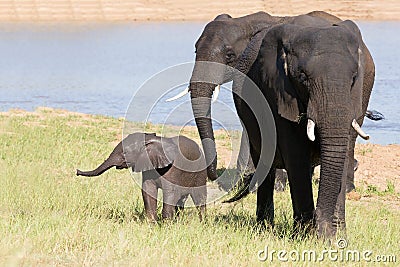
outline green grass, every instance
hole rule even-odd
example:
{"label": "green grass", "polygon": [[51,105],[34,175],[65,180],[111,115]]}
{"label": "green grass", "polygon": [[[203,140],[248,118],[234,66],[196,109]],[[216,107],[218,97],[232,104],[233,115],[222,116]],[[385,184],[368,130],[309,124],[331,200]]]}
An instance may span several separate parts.
{"label": "green grass", "polygon": [[[194,266],[249,266],[265,264],[258,260],[257,253],[267,246],[269,250],[301,251],[309,249],[319,252],[329,247],[311,236],[300,239],[291,239],[291,205],[289,191],[276,194],[276,227],[272,230],[261,231],[255,225],[255,213],[256,199],[254,194],[235,204],[209,204],[207,208],[207,219],[200,223],[195,209],[186,209],[182,217],[170,222],[154,224],[146,222],[140,190],[127,170],[111,170],[96,178],[83,178],[75,176],[75,168],[92,169],[104,160],[109,154],[121,135],[123,121],[99,116],[82,116],[46,110],[35,114],[18,116],[0,115],[0,265],[114,265],[150,266],[163,265]],[[347,203],[347,231],[348,250],[372,250],[373,254],[396,255],[400,261],[398,238],[400,231],[398,202],[394,203],[373,195],[365,201],[351,201]],[[326,259],[322,265],[338,266],[343,264]],[[313,266],[314,262],[301,262],[300,265]],[[149,131],[160,129],[158,125],[151,125]],[[350,263],[355,266],[364,266],[366,262]],[[280,265],[276,255],[272,264]],[[393,193],[389,185],[386,196]],[[297,264],[290,261],[284,264]]]}

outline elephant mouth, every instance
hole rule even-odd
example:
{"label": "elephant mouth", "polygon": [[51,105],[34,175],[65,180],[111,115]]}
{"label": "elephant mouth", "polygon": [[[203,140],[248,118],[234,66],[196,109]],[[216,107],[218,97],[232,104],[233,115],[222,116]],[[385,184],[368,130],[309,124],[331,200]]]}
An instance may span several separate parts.
{"label": "elephant mouth", "polygon": [[[178,99],[184,96],[190,92],[190,90],[188,86],[186,89],[176,95],[172,97],[167,99],[166,102],[170,102]],[[213,94],[212,99],[212,103],[216,102],[218,98],[220,91],[220,87],[222,86],[218,84],[217,86],[216,84]]]}
{"label": "elephant mouth", "polygon": [[[310,141],[315,141],[315,123],[313,120],[309,119],[308,118],[307,129],[307,135]],[[353,128],[357,133],[359,136],[365,140],[369,140],[370,136],[363,131],[360,126],[354,118],[351,124]]]}

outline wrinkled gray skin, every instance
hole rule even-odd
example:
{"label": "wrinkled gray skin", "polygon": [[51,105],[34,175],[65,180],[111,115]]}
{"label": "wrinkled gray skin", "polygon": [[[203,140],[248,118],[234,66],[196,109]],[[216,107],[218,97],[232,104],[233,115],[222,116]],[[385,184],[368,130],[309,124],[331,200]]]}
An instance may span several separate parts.
{"label": "wrinkled gray skin", "polygon": [[[226,14],[219,15],[215,20],[207,24],[202,34],[196,43],[196,62],[203,61],[208,61],[220,63],[233,67],[237,66],[239,58],[242,58],[244,49],[251,43],[254,48],[254,43],[257,43],[257,34],[263,29],[267,29],[273,26],[284,23],[306,24],[314,25],[322,20],[330,24],[341,22],[340,19],[327,13],[317,11],[309,13],[305,16],[289,17],[275,17],[263,12],[253,14],[239,18],[232,18]],[[216,170],[217,162],[215,155],[216,153],[215,145],[204,141],[208,139],[214,140],[214,136],[211,119],[211,97],[216,84],[221,84],[232,79],[224,73],[210,73],[215,82],[209,83],[193,82],[193,77],[197,72],[197,65],[196,63],[189,88],[191,93],[192,103],[192,107],[199,133],[202,140],[207,161],[212,163],[208,165],[207,172],[208,176],[212,181],[217,178]],[[269,175],[258,191],[257,204],[257,219],[261,222],[265,220],[272,222],[273,218],[273,209],[272,194],[268,188],[273,188],[272,184],[275,178],[273,175]],[[295,210],[294,215],[295,221],[308,222],[312,216],[313,209],[309,210],[309,214],[304,214],[294,205]],[[369,63],[368,73],[364,76],[369,76],[372,78],[365,80],[365,88],[372,88],[374,73],[373,64]],[[363,94],[363,110],[365,111],[368,102],[370,89]],[[348,172],[348,181],[352,184],[354,180],[353,172]],[[349,156],[353,158],[354,150],[354,145],[349,145]],[[363,44],[363,55],[370,58],[369,53]],[[294,203],[301,201],[294,196],[292,191],[292,198]],[[309,198],[304,202],[310,202],[311,196],[304,195],[304,198]],[[207,101],[196,101],[201,98],[205,98],[210,99]],[[250,174],[254,170],[254,166],[248,168]],[[362,123],[363,117],[358,118],[358,123]],[[348,168],[352,170],[352,164],[348,164]],[[311,175],[306,174],[304,180]],[[354,134],[354,141],[357,135]]]}
{"label": "wrinkled gray skin", "polygon": [[[301,226],[315,221],[318,236],[330,238],[335,235],[338,228],[345,229],[345,197],[347,176],[354,177],[354,148],[357,134],[351,126],[353,118],[362,125],[374,81],[374,64],[369,52],[362,40],[358,27],[351,21],[340,21],[332,22],[306,16],[299,16],[290,23],[274,26],[260,33],[250,42],[237,66],[240,71],[248,75],[260,88],[267,100],[273,113],[277,132],[277,145],[273,167],[265,180],[257,190],[257,219],[272,222],[273,216],[273,184],[275,168],[287,169],[292,199],[295,223]],[[235,97],[236,108],[249,136],[252,158],[256,165],[260,159],[260,131],[257,123],[249,108],[240,98]],[[321,163],[321,170],[317,205],[314,213],[311,183],[311,168]],[[316,123],[316,142],[311,142],[307,137],[306,132],[307,118]],[[234,80],[233,91],[240,95],[246,92],[247,86],[242,81]],[[298,121],[299,114],[306,114],[306,118]]]}
{"label": "wrinkled gray skin", "polygon": [[207,176],[205,166],[204,158],[198,145],[190,139],[184,136],[178,136],[170,138],[162,138],[152,134],[134,133],[129,135],[122,141],[118,144],[108,158],[99,166],[95,170],[84,172],[77,169],[77,175],[86,176],[98,176],[110,168],[125,169],[131,167],[134,172],[142,172],[142,194],[147,217],[152,221],[157,221],[157,197],[158,189],[163,189],[163,204],[162,215],[163,219],[172,218],[176,212],[183,209],[185,201],[190,194],[194,203],[198,207],[200,220],[201,220],[205,213],[207,192],[206,185]]}

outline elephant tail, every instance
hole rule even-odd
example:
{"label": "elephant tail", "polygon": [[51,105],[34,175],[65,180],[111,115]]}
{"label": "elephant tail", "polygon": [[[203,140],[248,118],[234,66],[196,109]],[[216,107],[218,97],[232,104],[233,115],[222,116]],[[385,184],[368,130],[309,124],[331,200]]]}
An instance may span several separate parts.
{"label": "elephant tail", "polygon": [[235,186],[234,189],[235,193],[232,197],[227,200],[225,200],[221,203],[230,203],[235,202],[247,196],[250,192],[250,183],[252,179],[253,175],[254,174],[251,174],[244,177],[240,180],[238,182]]}
{"label": "elephant tail", "polygon": [[367,110],[365,114],[365,116],[371,120],[378,121],[384,119],[385,119],[384,115],[381,113],[375,110]]}

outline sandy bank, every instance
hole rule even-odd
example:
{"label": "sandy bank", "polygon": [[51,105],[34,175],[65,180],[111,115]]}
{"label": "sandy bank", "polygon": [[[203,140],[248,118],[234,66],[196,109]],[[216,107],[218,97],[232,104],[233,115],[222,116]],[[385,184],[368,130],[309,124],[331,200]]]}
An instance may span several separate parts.
{"label": "sandy bank", "polygon": [[12,0],[1,0],[0,5],[0,21],[74,21],[188,21],[192,20],[203,21],[211,20],[220,13],[228,13],[235,17],[259,11],[265,11],[274,15],[296,15],[315,10],[327,11],[344,19],[367,20],[400,20],[400,2],[396,0],[335,0],[327,1],[319,0],[315,1],[289,0],[251,0],[247,1],[233,0],[216,1],[212,0],[185,1],[181,0],[174,1],[168,0],[155,1],[151,0],[61,0],[54,1],[48,0],[26,0],[22,1]]}

